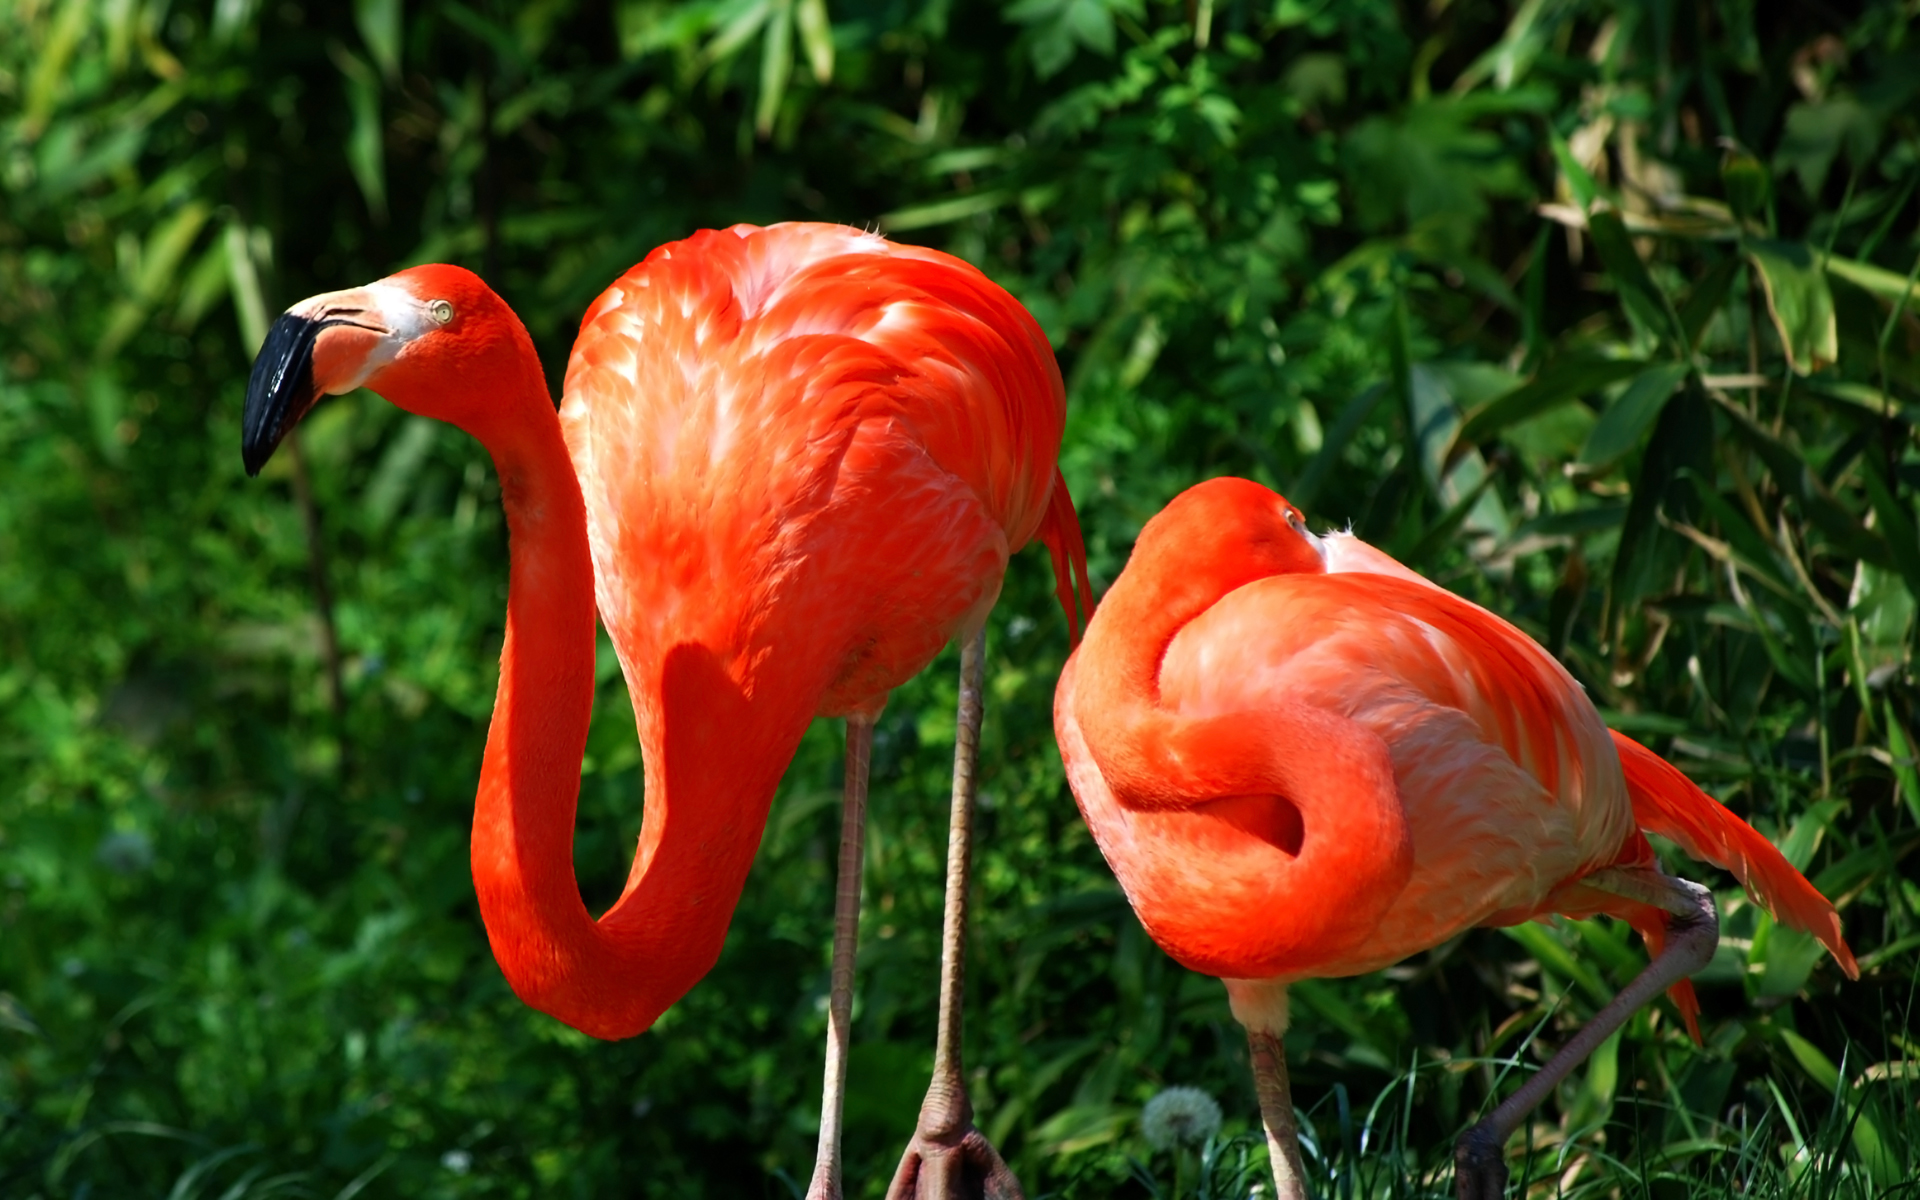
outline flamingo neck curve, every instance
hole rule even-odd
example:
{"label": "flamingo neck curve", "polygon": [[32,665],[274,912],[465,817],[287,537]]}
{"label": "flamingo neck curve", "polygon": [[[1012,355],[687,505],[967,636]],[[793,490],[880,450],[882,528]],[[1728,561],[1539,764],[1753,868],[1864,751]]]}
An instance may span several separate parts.
{"label": "flamingo neck curve", "polygon": [[[1343,714],[1282,698],[1247,711],[1186,715],[1161,700],[1159,673],[1176,635],[1230,593],[1288,570],[1265,554],[1196,562],[1182,538],[1144,536],[1132,562],[1102,601],[1073,664],[1071,712],[1108,796],[1081,804],[1147,930],[1178,960],[1198,971],[1236,980],[1295,978],[1369,937],[1412,875],[1412,845],[1387,746],[1378,735]],[[1217,656],[1226,669],[1235,669],[1231,646]],[[1283,1006],[1268,1023],[1285,1025]]]}
{"label": "flamingo neck curve", "polygon": [[[614,1040],[643,1032],[714,964],[735,899],[700,879],[703,857],[678,853],[695,845],[737,861],[742,880],[758,840],[729,827],[737,806],[684,797],[667,829],[668,774],[686,792],[748,788],[773,793],[784,758],[773,766],[771,780],[744,779],[725,754],[666,729],[666,754],[649,738],[647,827],[624,896],[596,923],[582,902],[573,867],[574,825],[595,684],[596,618],[593,570],[583,496],[555,412],[536,371],[531,395],[497,407],[516,416],[489,428],[472,428],[492,455],[500,480],[510,546],[509,597],[500,677],[475,806],[470,865],[494,957],[521,1000],[590,1035]],[[729,694],[708,663],[670,658],[663,671],[662,708],[726,703]],[[676,841],[675,852],[656,854],[668,835]]]}

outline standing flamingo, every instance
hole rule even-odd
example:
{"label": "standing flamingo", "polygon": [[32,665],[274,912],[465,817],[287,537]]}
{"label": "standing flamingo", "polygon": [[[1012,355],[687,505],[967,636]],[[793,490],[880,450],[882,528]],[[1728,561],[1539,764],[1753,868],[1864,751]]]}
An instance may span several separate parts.
{"label": "standing flamingo", "polygon": [[1525,1114],[1638,1007],[1668,987],[1697,1041],[1697,1006],[1688,976],[1712,958],[1718,920],[1706,889],[1661,873],[1642,830],[1667,836],[1693,855],[1731,869],[1760,904],[1784,923],[1816,934],[1851,978],[1858,975],[1833,908],[1767,841],[1649,750],[1605,727],[1579,684],[1538,644],[1488,611],[1446,592],[1349,534],[1311,535],[1300,513],[1274,492],[1245,480],[1217,479],[1191,488],[1150,521],[1059,681],[1054,719],[1070,783],[1091,830],[1150,936],[1183,966],[1224,979],[1234,1015],[1246,1028],[1279,1197],[1306,1196],[1282,1047],[1291,981],[1372,972],[1479,925],[1509,925],[1550,913],[1621,916],[1647,937],[1654,961],[1516,1093],[1460,1138],[1455,1155],[1459,1200],[1499,1200],[1506,1180],[1502,1147]]}
{"label": "standing flamingo", "polygon": [[[1051,548],[1060,596],[1074,625],[1073,573],[1086,577],[1076,518],[1056,468],[1065,396],[1048,344],[1028,313],[980,272],[949,256],[831,225],[712,230],[658,249],[611,286],[588,311],[572,354],[558,416],[523,324],[479,278],[455,266],[427,266],[297,304],[275,324],[253,368],[242,450],[250,474],[319,397],[367,386],[406,410],[462,427],[491,453],[510,530],[510,589],[500,680],[476,802],[471,869],[491,945],[508,982],[525,1002],[601,1039],[640,1034],[715,964],[781,776],[814,716],[847,718],[847,762],[823,1105],[812,1200],[841,1196],[839,1145],[860,884],[868,747],[886,697],[954,638],[963,641],[962,729],[958,737],[936,1073],[901,1174],[933,1182],[964,1172],[1017,1196],[1010,1172],[973,1126],[957,1050],[966,864],[985,619],[999,592],[1008,556],[1037,535]],[[596,922],[583,906],[572,871],[573,818],[593,692],[596,601],[627,678],[644,754],[645,806],[637,853],[620,900]]]}

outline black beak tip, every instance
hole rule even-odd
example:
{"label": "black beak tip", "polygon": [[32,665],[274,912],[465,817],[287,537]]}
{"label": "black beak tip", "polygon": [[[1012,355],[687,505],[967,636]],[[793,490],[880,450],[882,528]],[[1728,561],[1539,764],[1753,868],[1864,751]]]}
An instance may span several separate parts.
{"label": "black beak tip", "polygon": [[318,398],[312,372],[314,341],[326,324],[289,313],[281,316],[270,329],[255,360],[249,380],[243,416],[242,457],[248,477],[257,476],[284,437]]}

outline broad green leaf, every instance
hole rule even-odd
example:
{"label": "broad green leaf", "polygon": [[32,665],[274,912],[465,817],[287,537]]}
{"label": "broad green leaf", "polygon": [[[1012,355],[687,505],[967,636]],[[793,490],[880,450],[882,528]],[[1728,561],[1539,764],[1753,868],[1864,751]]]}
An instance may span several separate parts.
{"label": "broad green leaf", "polygon": [[1786,114],[1784,135],[1774,159],[1780,169],[1795,173],[1809,196],[1821,193],[1834,158],[1844,151],[1852,162],[1864,165],[1880,138],[1884,117],[1852,95],[1843,92],[1822,99],[1794,104]]}
{"label": "broad green leaf", "polygon": [[1603,412],[1579,454],[1579,461],[1593,467],[1606,466],[1635,448],[1645,433],[1656,421],[1667,400],[1686,377],[1690,368],[1685,363],[1659,363],[1645,367]]}
{"label": "broad green leaf", "polygon": [[181,286],[180,301],[173,319],[184,330],[192,330],[211,308],[225,296],[230,284],[230,270],[224,236],[215,239],[188,273]]}
{"label": "broad green leaf", "polygon": [[50,33],[33,55],[33,70],[26,89],[27,99],[24,119],[20,127],[22,140],[29,144],[43,132],[64,89],[70,82],[69,63],[87,29],[93,6],[80,3],[68,3],[59,6]]}
{"label": "broad green leaf", "polygon": [[710,64],[726,59],[742,47],[768,20],[778,0],[757,0],[757,2],[740,9],[701,51],[702,62]]}
{"label": "broad green leaf", "polygon": [[1114,12],[1124,13],[1137,19],[1144,15],[1142,0],[1016,0],[1004,13],[1006,19],[1029,27],[1029,51],[1036,73],[1043,79],[1053,76],[1070,63],[1079,49],[1084,48],[1104,57],[1113,55],[1115,47]]}
{"label": "broad green leaf", "polygon": [[1492,477],[1478,449],[1462,444],[1458,436],[1462,404],[1504,390],[1511,382],[1510,374],[1489,364],[1413,363],[1407,373],[1408,414],[1423,472],[1437,499],[1449,509],[1449,515],[1423,537],[1420,545],[1434,549],[1435,539],[1448,537],[1464,522],[1471,533],[1504,539],[1512,528],[1504,506],[1488,484]]}
{"label": "broad green leaf", "polygon": [[1473,413],[1460,428],[1458,436],[1461,441],[1480,442],[1504,428],[1643,372],[1649,364],[1637,359],[1608,359],[1579,355],[1569,355],[1548,362],[1532,380],[1507,392]]}
{"label": "broad green leaf", "polygon": [[1762,281],[1768,309],[1792,370],[1803,376],[1838,360],[1837,329],[1832,299],[1823,268],[1806,244],[1756,239],[1747,243],[1747,252]]}

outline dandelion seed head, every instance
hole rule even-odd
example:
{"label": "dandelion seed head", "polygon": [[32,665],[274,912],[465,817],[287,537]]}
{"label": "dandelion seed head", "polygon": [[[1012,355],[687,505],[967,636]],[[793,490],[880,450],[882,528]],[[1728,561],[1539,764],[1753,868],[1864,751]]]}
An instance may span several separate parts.
{"label": "dandelion seed head", "polygon": [[1178,1086],[1163,1090],[1150,1099],[1142,1110],[1141,1119],[1142,1133],[1149,1144],[1157,1150],[1166,1150],[1181,1145],[1200,1145],[1219,1131],[1222,1118],[1221,1108],[1209,1095],[1197,1088]]}

